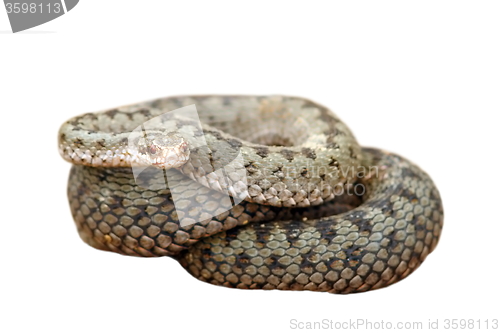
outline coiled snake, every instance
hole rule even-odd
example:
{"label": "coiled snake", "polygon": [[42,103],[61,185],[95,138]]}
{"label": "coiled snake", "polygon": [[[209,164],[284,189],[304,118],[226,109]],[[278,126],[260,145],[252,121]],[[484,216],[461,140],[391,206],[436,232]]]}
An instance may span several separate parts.
{"label": "coiled snake", "polygon": [[[361,148],[348,128],[329,109],[303,98],[280,96],[180,96],[160,99],[76,117],[63,124],[59,132],[59,150],[63,158],[73,163],[68,184],[68,196],[72,214],[81,238],[95,248],[136,256],[172,256],[196,278],[213,284],[236,288],[326,291],[334,293],[352,293],[380,288],[401,280],[414,271],[437,245],[443,224],[443,210],[439,193],[429,176],[417,166],[400,156],[377,149]],[[183,116],[184,108],[194,104],[201,124],[195,118]]]}

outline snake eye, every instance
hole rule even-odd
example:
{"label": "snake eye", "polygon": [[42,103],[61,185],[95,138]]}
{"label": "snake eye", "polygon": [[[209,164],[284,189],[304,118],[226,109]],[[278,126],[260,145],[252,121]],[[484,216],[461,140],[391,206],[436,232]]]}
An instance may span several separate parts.
{"label": "snake eye", "polygon": [[155,146],[151,145],[149,148],[149,153],[153,155],[156,154],[157,150]]}

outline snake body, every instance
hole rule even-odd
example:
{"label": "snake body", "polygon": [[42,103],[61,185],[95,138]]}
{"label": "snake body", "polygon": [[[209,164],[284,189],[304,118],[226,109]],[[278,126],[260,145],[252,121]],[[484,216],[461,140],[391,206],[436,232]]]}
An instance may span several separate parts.
{"label": "snake body", "polygon": [[[346,125],[325,107],[302,98],[279,96],[182,96],[166,98],[75,117],[62,125],[59,134],[59,149],[62,156],[73,164],[68,183],[68,196],[72,213],[81,239],[95,248],[136,256],[169,256],[175,258],[196,278],[213,284],[248,289],[308,290],[347,293],[366,291],[386,286],[402,279],[414,271],[437,245],[443,224],[443,210],[438,190],[428,175],[414,164],[400,156],[376,149],[361,148]],[[191,223],[184,225],[179,222],[182,216],[178,203],[174,203],[174,190],[165,185],[164,173],[144,170],[145,177],[138,179],[133,171],[136,154],[127,144],[132,130],[166,113],[195,103],[201,122],[201,131],[192,120],[180,117],[162,118],[152,125],[157,132],[176,129],[180,133],[191,133],[191,143],[203,137],[207,145],[195,145],[187,162],[170,171],[168,183],[177,182],[175,197],[201,203],[205,211],[187,210]],[[217,169],[234,161],[237,152],[242,159],[227,170],[228,177],[217,176]],[[242,197],[240,202],[226,200],[226,193]]]}

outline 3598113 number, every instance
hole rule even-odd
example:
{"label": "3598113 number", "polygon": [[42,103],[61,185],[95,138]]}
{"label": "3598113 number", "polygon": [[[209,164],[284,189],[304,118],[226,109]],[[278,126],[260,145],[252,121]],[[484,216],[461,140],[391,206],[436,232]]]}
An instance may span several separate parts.
{"label": "3598113 number", "polygon": [[38,13],[53,13],[57,14],[61,12],[62,8],[61,3],[51,3],[45,4],[29,3],[26,2],[22,3],[4,3],[8,14],[15,13],[15,14],[19,13],[23,13],[25,14],[29,13],[33,14]]}
{"label": "3598113 number", "polygon": [[487,320],[471,319],[444,319],[444,329],[498,329],[499,327],[498,323],[498,319]]}

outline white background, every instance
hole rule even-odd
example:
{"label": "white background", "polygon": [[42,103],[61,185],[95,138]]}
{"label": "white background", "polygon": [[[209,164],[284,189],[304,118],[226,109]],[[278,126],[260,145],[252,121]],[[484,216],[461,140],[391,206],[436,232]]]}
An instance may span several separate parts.
{"label": "white background", "polygon": [[[498,115],[500,111],[500,3],[493,1],[317,1],[313,2],[267,1],[98,1],[82,0],[71,12],[51,22],[22,33],[11,34],[6,12],[0,9],[0,120],[1,173],[0,284],[0,332],[291,332],[290,319],[305,321],[364,319],[376,322],[420,321],[437,320],[443,329],[445,319],[498,319],[500,223],[498,187]],[[351,128],[361,144],[396,152],[416,162],[434,178],[443,198],[445,213],[443,235],[437,248],[414,274],[389,288],[347,296],[324,293],[280,291],[247,291],[217,287],[195,280],[171,258],[135,258],[94,250],[79,240],[66,199],[66,183],[70,166],[57,155],[57,129],[68,117],[173,94],[229,94],[285,94],[306,97],[332,108]]]}

